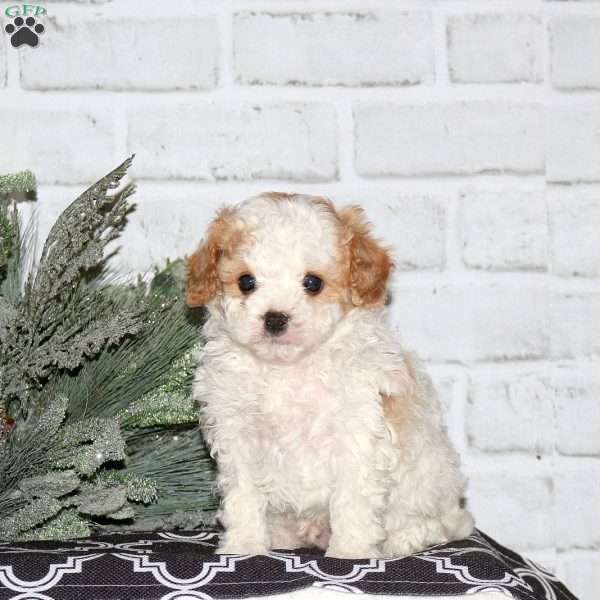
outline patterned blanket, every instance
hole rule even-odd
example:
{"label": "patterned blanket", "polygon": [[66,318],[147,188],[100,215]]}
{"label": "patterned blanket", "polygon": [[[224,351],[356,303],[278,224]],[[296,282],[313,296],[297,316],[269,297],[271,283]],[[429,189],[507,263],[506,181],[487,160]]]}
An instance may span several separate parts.
{"label": "patterned blanket", "polygon": [[0,600],[16,599],[29,600],[154,600],[243,598],[288,592],[309,586],[369,594],[446,596],[467,594],[479,591],[502,591],[519,600],[577,600],[551,573],[531,561],[503,547],[479,531],[462,541],[434,547],[420,553],[402,558],[345,560],[327,558],[315,550],[275,551],[266,556],[214,555],[218,534],[212,530],[172,532],[109,534],[61,542],[0,543]]}

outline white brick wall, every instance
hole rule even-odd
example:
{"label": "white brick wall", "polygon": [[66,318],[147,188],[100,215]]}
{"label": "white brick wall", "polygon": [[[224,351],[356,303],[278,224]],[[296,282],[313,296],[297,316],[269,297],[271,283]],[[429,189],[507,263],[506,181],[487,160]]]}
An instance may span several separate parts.
{"label": "white brick wall", "polygon": [[[217,24],[214,18],[202,19],[191,18],[183,20],[173,19],[135,20],[108,20],[96,18],[66,20],[57,11],[56,28],[60,28],[60,34],[44,36],[44,51],[21,53],[21,82],[25,89],[40,90],[89,89],[153,91],[210,89],[216,85],[218,52],[218,39]],[[174,40],[180,59],[164,51],[166,46],[172,45]],[[61,69],[52,67],[60,63]]]}
{"label": "white brick wall", "polygon": [[558,88],[569,89],[600,89],[600,61],[593,59],[600,54],[600,39],[598,32],[600,25],[600,19],[586,16],[562,16],[551,19],[550,23],[551,75],[553,85]]}
{"label": "white brick wall", "polygon": [[600,189],[596,188],[587,189],[581,186],[573,188],[566,188],[562,186],[549,192],[548,196],[550,204],[550,227],[553,233],[552,258],[552,270],[555,275],[568,277],[575,276],[594,278],[600,276],[600,237],[597,233],[597,224],[600,220]]}
{"label": "white brick wall", "polygon": [[411,195],[387,194],[384,199],[380,195],[365,193],[357,197],[353,194],[335,194],[330,194],[332,200],[338,204],[360,203],[377,226],[376,234],[387,243],[395,257],[395,266],[398,271],[429,270],[443,270],[445,263],[446,239],[446,220],[445,203],[443,197],[432,195]]}
{"label": "white brick wall", "polygon": [[587,464],[583,460],[581,465],[565,467],[555,476],[556,498],[556,512],[561,516],[556,521],[556,543],[559,550],[572,548],[591,549],[596,549],[600,543],[600,528],[593,526],[594,521],[597,517],[600,500],[600,469],[597,464]]}
{"label": "white brick wall", "polygon": [[570,292],[555,292],[550,300],[550,319],[549,324],[551,336],[551,357],[556,358],[561,358],[577,360],[579,358],[597,358],[600,353],[600,293]]}
{"label": "white brick wall", "polygon": [[490,83],[539,82],[542,76],[543,36],[542,24],[539,17],[525,14],[495,14],[462,15],[450,17],[447,25],[450,81],[457,83]]}
{"label": "white brick wall", "polygon": [[505,377],[499,379],[475,378],[469,390],[466,426],[469,445],[477,452],[523,452],[538,456],[552,451],[554,439],[554,402],[546,381],[538,376],[526,374],[507,381]]}
{"label": "white brick wall", "polygon": [[590,553],[576,552],[572,552],[565,560],[565,580],[568,580],[572,590],[579,598],[592,599],[597,596],[598,591],[600,588],[600,558],[596,555]]}
{"label": "white brick wall", "polygon": [[241,83],[260,85],[267,83],[282,85],[290,84],[368,86],[432,83],[434,78],[433,26],[431,15],[426,12],[364,12],[360,11],[275,13],[275,12],[240,12],[234,16],[233,35],[234,47],[233,54],[235,79]]}
{"label": "white brick wall", "polygon": [[0,172],[32,167],[41,183],[37,208],[42,236],[56,215],[86,185],[134,151],[139,207],[120,242],[124,249],[113,265],[122,272],[144,271],[155,262],[192,252],[216,207],[268,189],[326,194],[341,203],[362,202],[378,233],[393,248],[397,261],[390,318],[403,340],[427,361],[448,414],[448,425],[471,479],[470,501],[481,527],[497,539],[550,562],[584,600],[596,600],[600,582],[600,198],[600,2],[592,0],[230,0],[182,0],[169,4],[136,0],[60,0],[47,2],[46,30],[38,47],[15,50],[2,30],[7,20],[0,16]]}
{"label": "white brick wall", "polygon": [[406,284],[401,281],[393,287],[394,309],[392,315],[393,322],[408,345],[417,349],[422,358],[434,361],[491,361],[540,359],[547,355],[548,346],[547,325],[547,290],[538,284],[508,282],[483,284],[475,281],[453,284],[438,283],[424,284]]}
{"label": "white brick wall", "polygon": [[356,167],[359,174],[369,177],[392,176],[455,175],[497,172],[534,173],[543,170],[542,112],[539,105],[490,101],[462,102],[429,102],[425,104],[383,103],[361,105],[355,110],[356,130]]}
{"label": "white brick wall", "polygon": [[[600,395],[600,374],[592,370],[578,369],[564,369],[556,372],[552,380],[552,384],[555,403],[556,429],[556,448],[559,453],[568,456],[596,456],[600,454],[600,403],[598,399]],[[580,417],[586,415],[585,420]]]}
{"label": "white brick wall", "polygon": [[4,37],[0,42],[0,88],[3,88],[6,84],[6,55],[5,57],[6,52],[5,47],[6,49],[6,43]]}
{"label": "white brick wall", "polygon": [[[2,167],[3,172],[12,171],[22,168],[32,168],[40,182],[69,184],[86,183],[97,177],[98,157],[111,157],[115,155],[115,139],[116,129],[114,116],[109,111],[81,108],[77,110],[72,110],[42,106],[36,107],[19,106],[15,105],[1,108],[0,131]],[[11,96],[10,89],[1,93],[0,103]]]}
{"label": "white brick wall", "polygon": [[[598,133],[600,129],[600,103],[595,99],[584,104],[564,105],[549,108],[546,113],[546,169],[547,180],[551,183],[567,183],[596,182],[600,181],[600,137]],[[599,59],[592,54],[591,61]]]}
{"label": "white brick wall", "polygon": [[531,472],[524,475],[512,475],[496,467],[485,475],[476,475],[471,478],[472,502],[474,511],[477,516],[479,528],[491,535],[495,531],[502,531],[502,539],[505,544],[513,547],[520,547],[526,550],[534,549],[538,550],[552,547],[555,543],[553,507],[553,483],[550,477],[542,477]]}
{"label": "white brick wall", "polygon": [[220,102],[196,106],[186,104],[169,107],[134,109],[128,111],[128,152],[140,152],[135,164],[135,174],[140,177],[155,179],[196,179],[212,181],[246,179],[278,179],[300,181],[324,181],[335,179],[337,174],[337,137],[336,114],[330,105],[318,103],[302,103],[268,104],[262,103],[229,105]]}
{"label": "white brick wall", "polygon": [[[547,268],[547,225],[545,196],[543,192],[526,192],[506,191],[502,192],[466,193],[461,196],[459,224],[463,251],[462,256],[465,265],[470,268],[492,270],[542,270]],[[573,228],[567,230],[572,233]]]}

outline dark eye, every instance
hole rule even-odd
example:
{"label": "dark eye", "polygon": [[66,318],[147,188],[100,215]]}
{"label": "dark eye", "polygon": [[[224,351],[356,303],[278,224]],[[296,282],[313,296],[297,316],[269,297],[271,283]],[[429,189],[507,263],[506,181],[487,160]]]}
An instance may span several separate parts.
{"label": "dark eye", "polygon": [[307,292],[313,294],[317,294],[321,291],[323,286],[323,282],[321,278],[316,275],[308,274],[303,278],[303,286]]}
{"label": "dark eye", "polygon": [[249,294],[255,289],[256,285],[256,281],[253,275],[248,274],[244,274],[239,277],[238,281],[238,285],[241,292],[245,294]]}

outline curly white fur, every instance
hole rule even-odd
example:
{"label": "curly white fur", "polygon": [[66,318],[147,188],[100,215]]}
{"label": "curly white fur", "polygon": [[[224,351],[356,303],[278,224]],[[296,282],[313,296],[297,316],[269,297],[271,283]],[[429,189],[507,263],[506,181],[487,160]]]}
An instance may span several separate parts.
{"label": "curly white fur", "polygon": [[[218,484],[222,499],[220,518],[225,528],[219,552],[261,554],[271,549],[317,545],[336,557],[396,556],[418,551],[430,545],[468,536],[474,527],[471,516],[462,506],[464,483],[457,456],[446,435],[440,408],[429,379],[416,368],[414,359],[401,349],[386,326],[383,298],[362,303],[358,292],[359,276],[352,269],[376,269],[374,252],[386,253],[369,237],[358,212],[343,215],[322,199],[274,194],[255,197],[221,215],[189,265],[188,303],[208,305],[210,316],[203,329],[207,341],[201,352],[193,393],[202,405],[201,427],[218,465]],[[290,320],[284,335],[274,337],[264,330],[264,314],[273,310],[287,313]],[[308,272],[323,275],[323,292],[315,297],[306,293],[301,281]],[[250,272],[257,281],[256,290],[245,296],[235,289],[238,276]],[[372,291],[376,283],[371,273],[365,273]]]}

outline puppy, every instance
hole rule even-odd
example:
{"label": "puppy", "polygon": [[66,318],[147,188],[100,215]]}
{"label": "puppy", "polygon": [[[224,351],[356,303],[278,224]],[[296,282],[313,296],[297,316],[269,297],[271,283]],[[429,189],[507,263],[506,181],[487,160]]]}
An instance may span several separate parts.
{"label": "puppy", "polygon": [[268,192],[220,212],[212,223],[203,242],[188,262],[186,300],[190,307],[207,306],[210,315],[204,327],[205,341],[194,381],[194,395],[202,407],[201,428],[218,466],[218,486],[222,499],[219,517],[225,529],[219,549],[221,553],[265,554],[270,550],[317,546],[333,557],[367,557],[407,555],[434,544],[465,537],[473,531],[473,519],[463,506],[464,481],[457,456],[446,435],[440,408],[429,379],[417,369],[414,359],[397,345],[385,321],[386,282],[393,266],[388,251],[372,238],[360,207],[335,208],[327,198]]}

